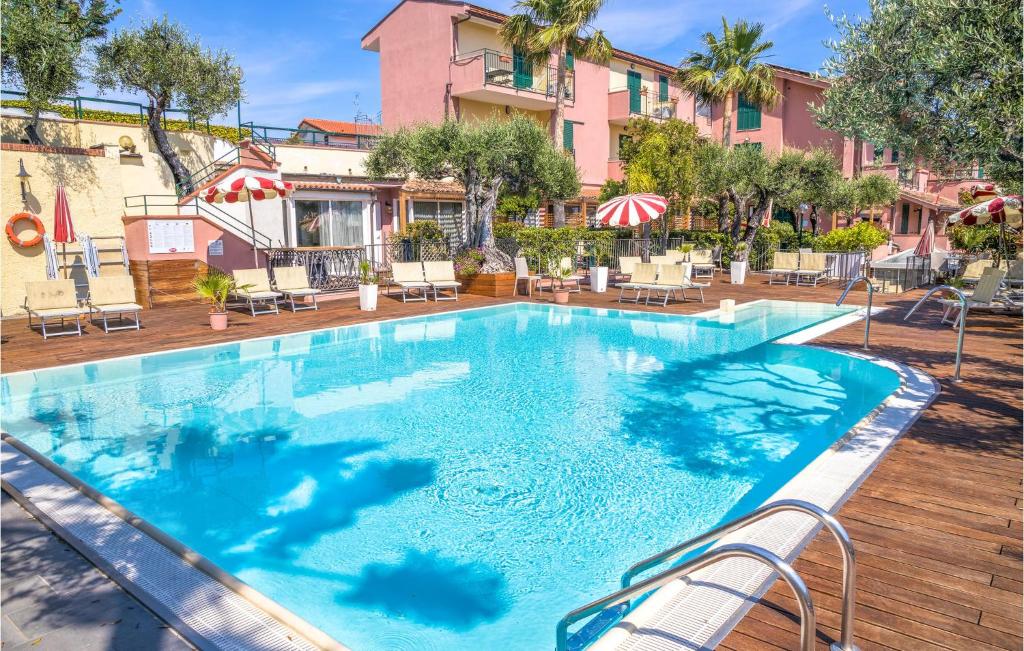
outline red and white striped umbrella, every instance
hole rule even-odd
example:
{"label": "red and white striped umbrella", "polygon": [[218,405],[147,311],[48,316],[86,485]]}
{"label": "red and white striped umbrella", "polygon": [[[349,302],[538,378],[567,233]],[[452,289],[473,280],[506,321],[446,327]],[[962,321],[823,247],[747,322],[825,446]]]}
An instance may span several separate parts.
{"label": "red and white striped umbrella", "polygon": [[987,199],[999,196],[1000,191],[996,185],[992,183],[978,183],[971,186],[969,191],[973,199]]}
{"label": "red and white striped umbrella", "polygon": [[1019,194],[990,199],[955,213],[948,218],[950,223],[959,222],[968,225],[993,223],[998,224],[1004,223],[1010,226],[1019,227],[1022,223],[1022,198]]}
{"label": "red and white striped umbrella", "polygon": [[71,218],[66,192],[62,184],[57,186],[55,198],[55,211],[53,235],[52,240],[59,243],[72,243],[76,241],[76,237]]}
{"label": "red and white striped umbrella", "polygon": [[930,256],[934,251],[934,245],[935,237],[933,220],[929,218],[924,231],[914,250],[914,255],[922,257]]}
{"label": "red and white striped umbrella", "polygon": [[600,205],[597,210],[597,219],[604,225],[623,227],[630,227],[645,223],[657,218],[667,210],[668,203],[666,199],[656,194],[643,193],[626,195],[614,198]]}
{"label": "red and white striped umbrella", "polygon": [[293,191],[293,184],[280,180],[257,176],[244,176],[232,181],[218,184],[209,188],[203,192],[203,199],[210,203],[231,203],[257,200],[271,199],[288,196]]}

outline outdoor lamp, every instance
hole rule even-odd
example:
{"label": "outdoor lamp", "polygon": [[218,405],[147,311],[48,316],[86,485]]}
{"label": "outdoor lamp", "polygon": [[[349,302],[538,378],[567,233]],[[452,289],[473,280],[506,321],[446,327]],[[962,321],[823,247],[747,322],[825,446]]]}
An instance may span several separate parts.
{"label": "outdoor lamp", "polygon": [[21,192],[22,201],[27,201],[27,193],[26,186],[28,179],[32,177],[26,170],[23,161],[23,159],[19,158],[19,170],[16,176],[19,179]]}

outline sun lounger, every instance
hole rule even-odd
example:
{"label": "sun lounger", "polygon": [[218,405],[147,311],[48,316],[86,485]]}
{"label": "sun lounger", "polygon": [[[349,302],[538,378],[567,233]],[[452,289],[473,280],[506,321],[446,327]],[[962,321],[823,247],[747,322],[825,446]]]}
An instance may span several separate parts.
{"label": "sun lounger", "polygon": [[[102,276],[88,279],[89,291],[88,306],[90,321],[94,324],[93,312],[98,313],[102,318],[102,324],[105,334],[115,330],[140,329],[140,313],[143,307],[136,303],[135,287],[131,276],[125,274],[112,276]],[[118,321],[123,323],[119,326],[109,326],[109,318],[113,315],[117,315]],[[125,319],[127,314],[133,315],[133,319]]]}
{"label": "sun lounger", "polygon": [[[458,290],[461,286],[460,282],[456,280],[453,262],[449,261],[424,261],[423,264],[425,281],[433,288],[435,302],[441,300],[458,300]],[[455,294],[451,296],[439,295],[438,291],[452,290]]]}
{"label": "sun lounger", "polygon": [[709,249],[696,249],[690,252],[689,258],[692,268],[694,277],[714,277],[715,264],[713,258],[713,251]]}
{"label": "sun lounger", "polygon": [[960,276],[960,281],[967,283],[977,283],[980,279],[985,269],[989,268],[994,266],[994,260],[990,259],[981,259],[970,263],[965,267],[963,272]]}
{"label": "sun lounger", "polygon": [[[241,269],[233,271],[233,276],[237,287],[232,292],[233,297],[243,300],[248,306],[253,317],[262,314],[279,314],[278,300],[283,294],[272,290],[266,269],[259,268],[255,269]],[[265,309],[257,311],[256,304],[262,305]]]}
{"label": "sun lounger", "polygon": [[690,279],[692,263],[686,263],[659,266],[656,282],[644,286],[648,291],[646,303],[650,305],[652,291],[656,304],[660,299],[661,306],[666,306],[669,299],[676,300],[676,291],[680,294],[682,300],[686,300],[685,291],[689,289],[699,289],[702,303],[704,302],[703,289],[710,285],[706,283],[693,283]]}
{"label": "sun lounger", "polygon": [[1024,286],[1024,260],[1016,259],[1009,262],[1005,281],[1008,286],[1012,288],[1019,288]]}
{"label": "sun lounger", "polygon": [[671,262],[676,263],[684,262],[688,260],[688,254],[678,250],[669,249],[665,253],[664,257],[669,259]]}
{"label": "sun lounger", "polygon": [[[79,306],[74,280],[70,279],[62,280],[53,280],[26,282],[25,308],[29,316],[29,327],[33,329],[32,318],[37,317],[44,340],[50,337],[68,335],[81,335],[82,331],[79,317],[87,313],[87,309]],[[61,332],[47,332],[47,323],[59,319],[61,326]],[[64,330],[65,319],[74,319],[75,330]]]}
{"label": "sun lounger", "polygon": [[[634,303],[639,303],[641,292],[648,286],[656,281],[658,273],[658,265],[649,263],[636,263],[633,268],[630,281],[619,284],[620,290],[618,302],[628,301]],[[627,290],[635,290],[636,294],[632,299],[624,298],[624,292]]]}
{"label": "sun lounger", "polygon": [[650,256],[649,260],[651,264],[660,265],[665,265],[676,264],[680,262],[680,261],[669,255],[659,255],[655,256]]}
{"label": "sun lounger", "polygon": [[827,254],[823,253],[799,254],[798,268],[795,273],[795,285],[816,286],[818,281],[825,278],[827,267]]}
{"label": "sun lounger", "polygon": [[[422,301],[427,301],[427,291],[431,289],[431,284],[426,282],[422,262],[396,262],[391,264],[392,270],[392,284],[397,285],[402,291],[403,303],[409,300]],[[418,298],[415,294],[410,300],[410,293],[414,290],[418,290]]]}
{"label": "sun lounger", "polygon": [[[772,268],[768,270],[769,276],[769,284],[783,284],[788,285],[791,279],[795,277],[799,267],[799,254],[795,253],[779,252],[774,252]],[[781,283],[776,280],[781,278]]]}
{"label": "sun lounger", "polygon": [[[289,299],[290,307],[293,312],[305,310],[318,310],[317,297],[321,290],[310,287],[307,272],[305,266],[292,266],[288,267],[277,267],[273,269],[275,289]],[[312,305],[297,306],[295,300],[297,296],[302,302],[307,297],[311,297]]]}
{"label": "sun lounger", "polygon": [[530,273],[527,261],[525,257],[516,257],[514,260],[514,265],[516,276],[513,291],[513,296],[517,296],[519,289],[519,284],[525,281],[527,284],[528,296],[532,297],[532,290],[534,286],[539,283],[541,276]]}
{"label": "sun lounger", "polygon": [[[1010,312],[1020,313],[1021,309],[1020,304],[998,296],[1000,287],[1006,275],[1006,270],[990,267],[984,270],[975,290],[967,298],[968,311],[976,310]],[[942,299],[941,303],[946,306],[942,318],[942,323],[956,326],[963,317],[962,305],[959,299]]]}

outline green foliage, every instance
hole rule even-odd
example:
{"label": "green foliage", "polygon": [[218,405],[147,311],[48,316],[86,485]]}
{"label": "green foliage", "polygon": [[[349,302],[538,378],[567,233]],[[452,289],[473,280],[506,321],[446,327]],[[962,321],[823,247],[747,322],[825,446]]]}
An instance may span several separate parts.
{"label": "green foliage", "polygon": [[620,155],[625,165],[626,187],[632,192],[653,192],[666,198],[670,204],[668,214],[679,214],[685,211],[697,190],[697,152],[700,142],[696,127],[691,123],[680,120],[670,120],[658,123],[645,119],[632,119],[629,128],[633,138]]}
{"label": "green foliage", "polygon": [[624,195],[628,193],[625,181],[619,181],[612,179],[607,179],[601,187],[599,191],[598,200],[601,204],[616,197]]}
{"label": "green foliage", "polygon": [[1020,192],[1022,176],[1022,132],[1021,36],[1024,26],[1020,3],[1001,0],[976,0],[966,4],[944,0],[868,0],[869,17],[831,16],[841,36],[832,45],[835,54],[823,65],[833,84],[825,91],[825,105],[816,108],[819,124],[850,138],[856,138],[902,152],[901,161],[908,166],[919,160],[935,170],[970,167],[975,161],[983,165],[987,175],[1010,191]]}
{"label": "green foliage", "polygon": [[378,285],[378,278],[376,274],[372,273],[372,268],[369,261],[364,260],[359,263],[358,271],[359,275],[359,285]]}
{"label": "green foliage", "polygon": [[869,251],[888,242],[890,236],[886,231],[870,222],[865,221],[846,228],[838,228],[816,238],[813,245],[814,251],[849,252],[864,250]]}
{"label": "green foliage", "polygon": [[700,101],[709,103],[724,102],[726,110],[723,126],[723,144],[730,145],[732,99],[738,94],[742,94],[749,102],[771,109],[781,98],[781,93],[775,86],[773,69],[761,60],[773,46],[772,41],[760,41],[765,27],[760,23],[751,24],[739,19],[731,27],[723,16],[721,37],[707,31],[702,37],[704,51],[694,51],[680,63],[680,68],[676,75],[682,88],[690,92]]}
{"label": "green foliage", "polygon": [[521,221],[530,213],[538,208],[540,201],[539,193],[535,191],[530,191],[523,193],[502,193],[499,199],[495,212],[499,216],[509,219]]}
{"label": "green foliage", "polygon": [[442,229],[435,221],[427,220],[422,220],[408,223],[404,226],[400,233],[393,233],[390,240],[394,243],[408,241],[419,243],[426,241],[435,241],[444,239],[444,235]]}
{"label": "green foliage", "polygon": [[28,134],[33,142],[40,143],[37,130],[39,113],[60,96],[75,93],[82,76],[82,60],[85,47],[88,42],[105,36],[107,26],[121,10],[108,8],[106,0],[4,0],[2,7],[3,38],[2,77],[7,85],[20,85],[27,94],[26,105],[33,118]]}
{"label": "green foliage", "polygon": [[528,227],[524,224],[519,222],[504,222],[495,224],[494,229],[494,235],[496,239],[516,239],[518,242],[519,233]]}
{"label": "green foliage", "polygon": [[994,250],[999,248],[1000,236],[999,227],[992,224],[977,225],[969,226],[962,224],[956,224],[946,229],[946,233],[953,249],[970,253],[978,253],[988,250]]}
{"label": "green foliage", "polygon": [[882,174],[865,174],[855,181],[855,187],[857,206],[872,209],[876,207],[893,204],[899,198],[899,186],[895,180]]}
{"label": "green foliage", "polygon": [[593,231],[583,228],[567,226],[558,228],[523,228],[515,235],[521,250],[521,254],[531,262],[538,261],[541,271],[548,271],[553,261],[556,267],[562,257],[569,257],[574,259],[578,252],[579,241],[607,236],[598,235],[599,231]]}
{"label": "green foliage", "polygon": [[537,122],[525,116],[517,115],[508,120],[493,119],[480,122],[448,121],[405,129],[383,136],[365,162],[367,173],[371,178],[404,177],[411,174],[424,179],[454,178],[464,185],[471,246],[493,246],[493,219],[500,194],[504,192],[523,195],[537,191],[553,201],[578,196],[580,189],[579,174],[572,159],[555,150],[548,136]]}
{"label": "green foliage", "polygon": [[486,260],[486,255],[481,249],[469,248],[462,251],[455,256],[454,263],[455,270],[458,275],[467,276],[474,276],[480,273]]}
{"label": "green foliage", "polygon": [[[207,133],[211,135],[237,144],[240,140],[251,137],[251,131],[245,127],[241,131],[240,139],[238,127],[223,125],[210,125],[208,132],[205,124],[193,123],[187,120],[165,118],[162,122],[164,130],[174,132],[182,132],[193,131],[199,133]],[[103,122],[144,126],[146,121],[145,116],[140,117],[139,113],[131,113],[84,108],[80,119]],[[63,104],[48,104],[40,110],[47,112],[54,112],[68,119],[77,119],[74,106]],[[13,107],[29,109],[28,102],[24,100],[3,100],[0,104],[5,107]]]}
{"label": "green foliage", "polygon": [[219,313],[226,311],[226,303],[231,292],[237,289],[244,289],[250,286],[237,286],[233,277],[216,269],[210,268],[207,273],[198,275],[193,279],[191,285],[198,295],[211,303],[211,311]]}

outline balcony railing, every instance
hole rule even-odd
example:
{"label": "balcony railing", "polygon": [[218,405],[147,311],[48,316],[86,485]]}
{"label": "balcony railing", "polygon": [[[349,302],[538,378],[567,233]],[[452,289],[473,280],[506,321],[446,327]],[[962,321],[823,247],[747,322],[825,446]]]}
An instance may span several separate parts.
{"label": "balcony railing", "polygon": [[646,93],[640,92],[632,94],[628,88],[616,88],[609,91],[609,94],[622,93],[627,95],[628,113],[632,116],[640,116],[655,119],[669,119],[677,117],[677,100],[671,99],[666,100],[654,99],[659,96],[657,90],[650,90]]}
{"label": "balcony railing", "polygon": [[[556,93],[557,77],[557,66],[535,64],[519,59],[512,54],[489,49],[480,49],[460,55],[456,60],[463,62],[478,58],[483,58],[483,85],[493,85],[555,98]],[[564,96],[566,101],[574,101],[575,93],[575,79],[573,70],[566,70]]]}
{"label": "balcony railing", "polygon": [[[313,129],[301,129],[254,124],[250,122],[241,124],[243,128],[251,132],[253,141],[258,144],[266,143],[271,146],[280,144],[367,150],[375,147],[380,138],[378,125],[374,123],[357,124],[355,133],[332,132]],[[360,133],[360,128],[365,131]]]}

